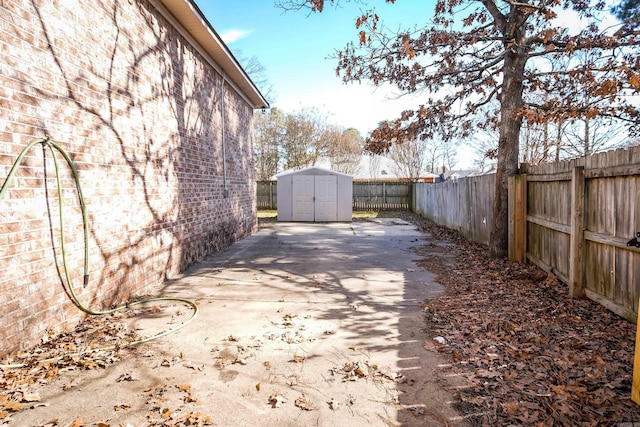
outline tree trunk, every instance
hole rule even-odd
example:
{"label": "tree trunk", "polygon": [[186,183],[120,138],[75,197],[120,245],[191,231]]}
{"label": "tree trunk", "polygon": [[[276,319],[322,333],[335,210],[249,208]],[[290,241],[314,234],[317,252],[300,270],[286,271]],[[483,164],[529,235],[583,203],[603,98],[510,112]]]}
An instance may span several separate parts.
{"label": "tree trunk", "polygon": [[559,122],[557,126],[557,130],[556,147],[555,161],[558,162],[560,161],[561,141],[562,131],[562,122]]}
{"label": "tree trunk", "polygon": [[518,170],[519,136],[522,120],[517,114],[518,110],[522,107],[523,79],[524,70],[528,55],[519,47],[514,45],[508,48],[505,58],[503,80],[503,87],[500,97],[501,104],[500,115],[501,119],[499,131],[498,160],[496,174],[495,198],[493,208],[493,220],[489,246],[491,257],[506,257],[508,250],[508,177],[516,174]]}
{"label": "tree trunk", "polygon": [[591,154],[590,133],[590,122],[587,118],[583,121],[585,122],[584,141],[584,156],[588,156]]}
{"label": "tree trunk", "polygon": [[543,163],[547,162],[548,158],[549,150],[549,122],[545,122],[544,124],[543,135],[543,153],[541,161]]}

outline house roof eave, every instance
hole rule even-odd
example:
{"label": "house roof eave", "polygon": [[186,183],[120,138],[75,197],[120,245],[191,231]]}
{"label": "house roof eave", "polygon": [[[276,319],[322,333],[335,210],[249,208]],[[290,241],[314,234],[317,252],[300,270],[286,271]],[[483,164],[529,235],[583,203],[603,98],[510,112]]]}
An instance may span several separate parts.
{"label": "house roof eave", "polygon": [[269,108],[269,104],[253,82],[193,0],[156,0],[172,15],[189,35],[206,53],[217,65],[227,80],[233,83],[245,96],[255,109]]}

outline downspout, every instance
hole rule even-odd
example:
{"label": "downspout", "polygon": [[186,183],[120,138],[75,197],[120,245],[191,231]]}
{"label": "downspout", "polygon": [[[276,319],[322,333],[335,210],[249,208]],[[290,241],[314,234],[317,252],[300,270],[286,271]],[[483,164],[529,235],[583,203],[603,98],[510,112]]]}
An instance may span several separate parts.
{"label": "downspout", "polygon": [[225,95],[226,73],[222,70],[221,101],[221,134],[222,144],[223,166],[223,197],[227,198],[229,193],[227,185],[227,179],[226,156],[226,145],[225,122]]}

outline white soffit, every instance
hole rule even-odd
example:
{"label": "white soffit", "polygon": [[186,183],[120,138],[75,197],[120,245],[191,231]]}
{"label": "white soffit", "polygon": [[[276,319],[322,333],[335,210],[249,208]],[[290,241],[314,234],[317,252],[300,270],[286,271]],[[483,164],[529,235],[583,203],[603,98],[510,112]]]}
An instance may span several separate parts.
{"label": "white soffit", "polygon": [[254,108],[270,108],[268,103],[248,75],[240,65],[228,48],[197,6],[192,0],[155,0],[165,8],[188,34],[192,40],[198,44],[215,63],[214,67],[226,76],[227,80],[233,83],[247,98]]}

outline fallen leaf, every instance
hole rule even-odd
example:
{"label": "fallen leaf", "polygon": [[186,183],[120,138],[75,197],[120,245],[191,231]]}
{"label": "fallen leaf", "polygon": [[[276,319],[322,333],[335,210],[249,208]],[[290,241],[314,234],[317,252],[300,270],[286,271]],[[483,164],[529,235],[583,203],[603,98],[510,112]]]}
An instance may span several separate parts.
{"label": "fallen leaf", "polygon": [[303,395],[302,396],[297,398],[295,401],[295,405],[303,410],[310,411],[315,409],[315,405]]}
{"label": "fallen leaf", "polygon": [[257,391],[260,391],[261,387],[261,383],[257,383],[255,386]]}
{"label": "fallen leaf", "polygon": [[423,347],[425,350],[433,352],[437,352],[438,350],[438,349],[435,344],[432,340],[425,340],[423,343]]}
{"label": "fallen leaf", "polygon": [[198,402],[198,399],[194,397],[193,396],[191,393],[187,393],[183,398],[183,402],[185,403],[189,403]]}
{"label": "fallen leaf", "polygon": [[327,403],[328,403],[330,409],[333,410],[337,410],[339,407],[339,402],[332,397]]}
{"label": "fallen leaf", "polygon": [[291,387],[292,387],[299,384],[301,380],[301,377],[297,375],[290,375],[286,384]]}
{"label": "fallen leaf", "polygon": [[179,391],[184,392],[190,392],[191,388],[191,386],[187,384],[177,384],[176,387]]}
{"label": "fallen leaf", "polygon": [[305,361],[305,357],[301,356],[295,356],[288,362],[299,363],[303,363]]}
{"label": "fallen leaf", "polygon": [[[180,422],[179,425],[200,426],[212,425],[213,423],[212,419],[208,416],[199,413],[191,412],[181,417],[179,421],[184,421],[184,423]],[[174,424],[177,426],[179,424]]]}
{"label": "fallen leaf", "polygon": [[499,377],[502,377],[502,374],[499,372],[494,372],[486,370],[480,370],[476,372],[476,376],[480,378],[491,379]]}
{"label": "fallen leaf", "polygon": [[15,401],[11,401],[4,405],[3,409],[7,411],[16,412],[20,411],[24,408],[23,407],[21,403]]}
{"label": "fallen leaf", "polygon": [[135,378],[131,372],[127,372],[120,375],[116,380],[117,382],[128,381],[135,381],[138,379],[136,378]]}
{"label": "fallen leaf", "polygon": [[422,407],[412,407],[411,410],[415,416],[420,416],[425,414],[425,409]]}
{"label": "fallen leaf", "polygon": [[272,406],[272,408],[280,408],[281,404],[286,403],[285,399],[282,395],[278,394],[274,394],[269,397],[269,402]]}
{"label": "fallen leaf", "polygon": [[195,370],[199,371],[203,371],[204,369],[204,365],[198,365],[194,364],[191,362],[185,362],[183,365],[184,367]]}
{"label": "fallen leaf", "polygon": [[353,371],[355,374],[362,378],[363,377],[367,376],[367,374],[363,368],[358,365]]}
{"label": "fallen leaf", "polygon": [[54,418],[42,424],[38,425],[38,427],[57,427],[59,422],[59,420],[58,418]]}

